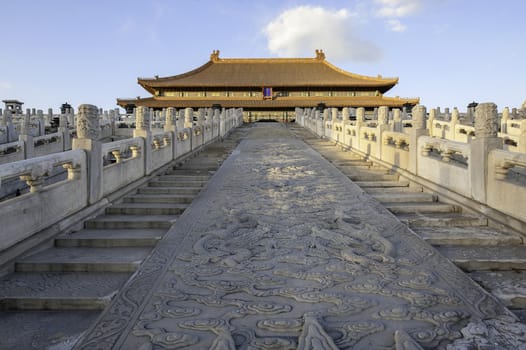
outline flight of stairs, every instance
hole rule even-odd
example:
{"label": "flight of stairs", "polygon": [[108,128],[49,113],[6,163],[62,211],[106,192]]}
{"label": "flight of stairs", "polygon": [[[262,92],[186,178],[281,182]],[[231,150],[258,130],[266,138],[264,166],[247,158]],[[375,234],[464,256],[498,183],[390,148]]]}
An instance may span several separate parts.
{"label": "flight of stairs", "polygon": [[165,174],[152,178],[149,183],[105,209],[104,214],[84,222],[84,229],[56,237],[53,247],[19,259],[15,262],[15,272],[0,279],[0,349],[40,349],[50,347],[61,349],[70,349],[82,333],[90,326],[137,269],[143,260],[148,257],[152,249],[189,205],[205,185],[209,179],[240,141],[243,131],[242,127],[223,141],[207,146],[205,150]]}
{"label": "flight of stairs", "polygon": [[462,206],[441,201],[439,195],[427,192],[420,186],[414,186],[391,171],[368,160],[364,160],[360,155],[343,149],[332,142],[315,137],[305,129],[294,128],[293,132],[332,163],[342,172],[394,214],[420,236],[467,273],[474,280],[504,303],[524,322],[526,321],[526,251],[523,238],[519,233],[504,229],[499,229],[489,226],[488,219],[479,214],[470,213]]}

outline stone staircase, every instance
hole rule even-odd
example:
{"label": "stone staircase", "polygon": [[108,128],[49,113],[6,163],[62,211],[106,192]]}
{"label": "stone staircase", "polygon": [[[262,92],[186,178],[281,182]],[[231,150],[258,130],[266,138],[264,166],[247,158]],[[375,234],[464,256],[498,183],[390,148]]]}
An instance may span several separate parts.
{"label": "stone staircase", "polygon": [[167,174],[154,177],[144,186],[106,208],[104,214],[84,222],[84,229],[57,237],[52,247],[18,259],[15,264],[15,272],[0,279],[0,349],[38,349],[52,347],[58,349],[69,349],[98,316],[138,268],[143,260],[148,257],[152,249],[195,198],[216,170],[236,146],[243,131],[241,127],[223,141],[207,146],[205,150],[182,164],[175,165]]}
{"label": "stone staircase", "polygon": [[524,237],[518,233],[504,228],[495,228],[483,215],[470,212],[458,204],[447,202],[435,193],[427,193],[424,188],[410,183],[389,170],[373,163],[350,151],[346,151],[330,142],[315,137],[306,130],[297,128],[294,133],[331,162],[366,192],[375,198],[425,240],[436,248],[483,287],[498,298],[521,318],[524,322],[526,318],[526,250],[524,244]]}

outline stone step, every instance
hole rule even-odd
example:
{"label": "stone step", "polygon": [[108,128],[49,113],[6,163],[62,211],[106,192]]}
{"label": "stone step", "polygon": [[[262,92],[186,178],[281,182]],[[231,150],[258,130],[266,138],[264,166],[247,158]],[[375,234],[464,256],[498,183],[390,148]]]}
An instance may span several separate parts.
{"label": "stone step", "polygon": [[15,263],[15,271],[18,272],[134,272],[138,267],[142,261],[149,253],[151,247],[99,248],[83,248],[85,247],[72,248],[54,247],[21,259]]}
{"label": "stone step", "polygon": [[152,180],[147,184],[150,186],[160,186],[158,185],[165,187],[202,187],[208,182],[206,181],[196,181],[188,180],[170,179],[162,177],[163,178],[157,178]]}
{"label": "stone step", "polygon": [[371,166],[356,166],[347,165],[343,166],[338,166],[338,169],[342,172],[347,175],[361,175],[378,174],[382,175],[386,174],[388,175],[392,175],[392,173],[387,169],[383,167]]}
{"label": "stone step", "polygon": [[55,239],[55,246],[60,247],[119,247],[153,247],[166,233],[166,229],[124,229],[106,230],[84,229],[68,235],[63,235]]}
{"label": "stone step", "polygon": [[210,175],[194,175],[190,174],[186,175],[180,174],[173,174],[169,173],[158,177],[161,179],[171,180],[192,181],[203,183],[207,183],[210,178]]}
{"label": "stone step", "polygon": [[419,193],[423,192],[423,188],[420,186],[405,186],[403,187],[364,187],[364,190],[368,193],[372,195],[373,194],[396,193]]}
{"label": "stone step", "polygon": [[363,173],[351,175],[347,175],[352,181],[356,181],[360,182],[365,181],[397,181],[399,176],[396,174],[384,174],[374,172],[370,173]]}
{"label": "stone step", "polygon": [[179,216],[183,213],[187,206],[188,205],[177,203],[123,203],[119,204],[115,204],[110,207],[106,208],[105,213],[109,215],[175,215]]}
{"label": "stone step", "polygon": [[85,228],[90,229],[169,229],[178,217],[174,215],[103,215],[85,222]]}
{"label": "stone step", "polygon": [[435,194],[428,193],[422,192],[391,192],[387,193],[375,193],[371,194],[372,197],[383,203],[403,203],[426,202],[436,202],[438,198]]}
{"label": "stone step", "polygon": [[454,205],[436,202],[432,202],[428,201],[429,202],[382,202],[383,206],[395,214],[400,214],[423,213],[425,214],[430,213],[448,213],[459,212],[461,211],[461,207]]}
{"label": "stone step", "polygon": [[331,160],[331,163],[338,167],[343,166],[349,166],[366,167],[370,167],[375,163],[361,159],[350,159],[348,160]]}
{"label": "stone step", "polygon": [[43,273],[23,272],[10,274],[0,280],[0,310],[102,310],[108,305],[112,298],[131,275],[130,273],[107,273],[49,272]]}
{"label": "stone step", "polygon": [[523,238],[516,234],[502,232],[490,227],[483,226],[477,227],[412,227],[412,230],[429,243],[433,245],[466,246],[492,246],[515,245],[519,245],[523,244]]}
{"label": "stone step", "polygon": [[196,195],[180,194],[157,194],[153,195],[140,193],[141,194],[136,194],[123,198],[123,203],[165,203],[176,204],[174,203],[183,204],[187,204],[192,202]]}
{"label": "stone step", "polygon": [[526,271],[477,271],[475,272],[469,273],[469,276],[496,297],[505,303],[505,305],[511,308],[518,309],[522,309],[526,308]]}
{"label": "stone step", "polygon": [[200,187],[166,187],[157,186],[153,187],[143,187],[138,189],[138,194],[172,194],[187,195],[191,195],[195,196],[203,189]]}
{"label": "stone step", "polygon": [[364,181],[354,181],[357,185],[365,189],[374,188],[398,188],[409,187],[409,182],[404,180],[396,181],[372,181],[366,180]]}
{"label": "stone step", "polygon": [[457,226],[461,227],[472,226],[486,226],[488,222],[487,218],[476,216],[468,215],[460,213],[417,213],[415,214],[402,214],[398,215],[399,220],[408,225],[412,226]]}
{"label": "stone step", "polygon": [[458,266],[466,271],[491,270],[526,270],[526,248],[522,245],[516,246],[437,246],[436,248],[445,256]]}

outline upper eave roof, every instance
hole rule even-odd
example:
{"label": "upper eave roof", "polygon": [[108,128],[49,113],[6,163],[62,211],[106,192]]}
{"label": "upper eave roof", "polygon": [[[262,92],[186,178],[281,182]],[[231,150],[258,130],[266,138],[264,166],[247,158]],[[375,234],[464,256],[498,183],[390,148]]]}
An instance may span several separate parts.
{"label": "upper eave roof", "polygon": [[398,78],[388,78],[364,76],[348,72],[337,67],[325,60],[325,56],[322,51],[317,51],[317,58],[256,58],[252,59],[244,58],[223,59],[219,57],[219,51],[214,51],[209,61],[200,67],[185,73],[168,77],[144,78],[138,78],[138,83],[152,94],[160,88],[192,88],[215,87],[221,88],[230,87],[357,87],[378,88],[382,93],[388,90],[398,83]]}

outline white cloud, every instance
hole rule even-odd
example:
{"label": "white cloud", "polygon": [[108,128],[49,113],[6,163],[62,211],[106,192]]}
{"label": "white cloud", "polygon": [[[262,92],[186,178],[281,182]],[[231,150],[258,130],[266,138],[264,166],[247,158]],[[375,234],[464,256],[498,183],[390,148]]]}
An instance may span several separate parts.
{"label": "white cloud", "polygon": [[377,11],[377,15],[381,17],[395,18],[399,18],[408,16],[417,13],[421,9],[422,5],[422,0],[374,0],[379,6]]}
{"label": "white cloud", "polygon": [[419,12],[423,6],[424,0],[374,0],[377,6],[374,11],[376,17],[386,18],[386,24],[391,31],[398,32],[404,32],[408,27],[402,23],[399,19],[413,15]]}
{"label": "white cloud", "polygon": [[402,32],[406,30],[407,29],[406,25],[402,24],[399,19],[391,19],[387,21],[387,23],[391,31],[398,32]]}
{"label": "white cloud", "polygon": [[300,6],[285,11],[267,25],[264,30],[268,43],[268,49],[279,56],[286,57],[313,56],[314,49],[323,49],[329,59],[340,60],[367,61],[379,59],[382,55],[381,50],[372,43],[356,36],[353,22],[358,20],[347,9],[331,10],[317,6]]}

